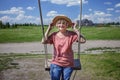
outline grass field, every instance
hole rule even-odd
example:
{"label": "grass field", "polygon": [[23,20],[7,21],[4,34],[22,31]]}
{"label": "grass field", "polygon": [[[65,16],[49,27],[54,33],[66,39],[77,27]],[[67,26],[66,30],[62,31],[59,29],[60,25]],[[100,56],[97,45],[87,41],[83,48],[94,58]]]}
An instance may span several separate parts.
{"label": "grass field", "polygon": [[108,52],[110,53],[98,54],[92,54],[82,55],[81,58],[81,62],[83,63],[83,67],[82,65],[84,71],[82,71],[84,72],[78,75],[84,76],[85,74],[89,76],[91,76],[90,80],[119,80],[120,78],[119,79],[120,73],[120,58],[119,60],[120,54],[118,53],[116,53],[116,54],[112,52]]}
{"label": "grass field", "polygon": [[120,33],[119,35],[120,31],[120,27],[86,27],[82,29],[82,33],[85,35],[88,40],[120,40]]}
{"label": "grass field", "polygon": [[22,26],[24,27],[20,27],[15,29],[1,29],[0,32],[0,41],[1,43],[8,42],[29,42],[36,41],[40,41],[40,40],[42,36],[41,32],[40,27],[28,27],[30,26],[26,27]]}
{"label": "grass field", "polygon": [[[81,57],[82,70],[77,72],[77,76],[76,74],[77,79],[80,79],[84,80],[84,78],[86,78],[85,80],[119,80],[120,78],[119,79],[120,75],[120,55],[119,53],[109,52],[110,53],[98,54],[82,54]],[[3,54],[1,55],[0,56],[0,70],[6,69],[9,68],[7,69],[11,68],[9,65],[9,64],[13,59],[14,61],[14,56],[15,58],[16,59],[21,59],[23,60],[27,58],[31,59],[34,58],[43,58],[44,55],[36,54],[9,54],[5,55],[7,54]],[[13,68],[15,68],[15,67],[11,67]]]}
{"label": "grass field", "polygon": [[[0,29],[0,43],[13,42],[28,42],[37,41],[41,41],[42,35],[42,31],[41,27],[28,26],[26,27],[23,26],[19,27],[15,29]],[[82,29],[82,33],[86,38],[88,40],[120,40],[120,33],[119,35],[120,31],[120,27],[83,27]],[[48,27],[45,27],[45,31],[47,28]],[[55,31],[56,31],[56,29],[52,30]]]}

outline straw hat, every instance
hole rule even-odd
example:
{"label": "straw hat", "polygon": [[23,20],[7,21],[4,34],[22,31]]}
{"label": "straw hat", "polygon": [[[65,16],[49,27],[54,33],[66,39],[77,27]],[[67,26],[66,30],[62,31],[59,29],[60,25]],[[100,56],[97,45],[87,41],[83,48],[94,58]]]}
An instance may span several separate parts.
{"label": "straw hat", "polygon": [[63,19],[67,21],[68,23],[68,27],[71,27],[72,26],[72,22],[71,19],[66,16],[56,16],[53,20],[52,22],[54,26],[55,24],[56,26],[56,22],[61,19]]}

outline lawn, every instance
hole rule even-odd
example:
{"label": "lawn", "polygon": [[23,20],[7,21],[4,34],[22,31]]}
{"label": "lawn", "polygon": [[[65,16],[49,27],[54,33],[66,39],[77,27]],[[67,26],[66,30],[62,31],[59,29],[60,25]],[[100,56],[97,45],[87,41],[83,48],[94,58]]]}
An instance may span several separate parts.
{"label": "lawn", "polygon": [[13,42],[25,42],[40,41],[42,37],[42,35],[41,28],[39,27],[34,27],[28,26],[26,27],[22,26],[20,27],[19,27],[15,29],[0,29],[0,43]]}
{"label": "lawn", "polygon": [[[0,43],[13,42],[30,42],[37,41],[41,41],[42,35],[42,28],[37,26],[38,27],[34,26],[28,26],[24,27],[26,26],[22,26],[20,27],[19,27],[15,29],[0,29]],[[120,27],[82,27],[81,33],[85,36],[87,40],[120,40],[120,33],[119,35],[120,31]],[[48,27],[45,27],[45,31],[47,28]],[[56,31],[56,29],[52,30],[55,31]]]}
{"label": "lawn", "polygon": [[86,37],[86,39],[91,40],[120,40],[120,33],[119,35],[120,31],[120,27],[86,27],[84,28],[83,26],[82,31],[82,32]]}
{"label": "lawn", "polygon": [[84,77],[85,75],[90,76],[90,79],[86,79],[89,80],[119,80],[120,78],[119,79],[120,73],[120,60],[119,56],[120,58],[120,53],[108,52],[110,53],[98,54],[89,54],[85,55],[85,54],[81,56],[82,67],[83,69],[82,73],[80,73],[78,74]]}

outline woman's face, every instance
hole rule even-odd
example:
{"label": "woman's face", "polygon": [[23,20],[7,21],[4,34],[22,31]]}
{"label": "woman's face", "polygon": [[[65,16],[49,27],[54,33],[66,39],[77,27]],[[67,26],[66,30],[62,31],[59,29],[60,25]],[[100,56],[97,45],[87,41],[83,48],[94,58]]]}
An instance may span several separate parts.
{"label": "woman's face", "polygon": [[68,25],[67,21],[62,19],[60,21],[59,19],[56,23],[56,26],[60,29],[58,30],[62,30],[62,31],[67,29]]}

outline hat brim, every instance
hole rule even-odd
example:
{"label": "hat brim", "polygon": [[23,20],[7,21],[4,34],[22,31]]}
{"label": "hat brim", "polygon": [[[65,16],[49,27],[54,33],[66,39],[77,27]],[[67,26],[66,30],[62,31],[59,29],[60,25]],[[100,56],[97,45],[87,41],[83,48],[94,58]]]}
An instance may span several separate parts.
{"label": "hat brim", "polygon": [[55,27],[57,21],[61,19],[63,19],[67,21],[68,23],[68,27],[71,27],[72,26],[72,22],[71,19],[65,16],[56,16],[53,20],[52,22]]}

